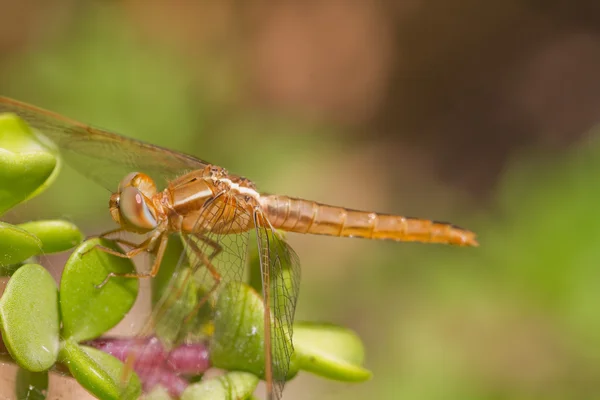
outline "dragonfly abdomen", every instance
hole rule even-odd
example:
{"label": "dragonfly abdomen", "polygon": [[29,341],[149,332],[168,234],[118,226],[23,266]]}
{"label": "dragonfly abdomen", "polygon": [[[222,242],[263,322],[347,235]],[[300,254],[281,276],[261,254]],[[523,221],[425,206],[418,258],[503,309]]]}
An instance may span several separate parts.
{"label": "dragonfly abdomen", "polygon": [[407,217],[354,210],[341,207],[327,205],[311,201],[283,196],[269,195],[261,197],[261,203],[264,211],[274,228],[292,232],[345,237],[356,237],[372,239],[437,243],[472,246],[477,244],[474,233],[447,223]]}

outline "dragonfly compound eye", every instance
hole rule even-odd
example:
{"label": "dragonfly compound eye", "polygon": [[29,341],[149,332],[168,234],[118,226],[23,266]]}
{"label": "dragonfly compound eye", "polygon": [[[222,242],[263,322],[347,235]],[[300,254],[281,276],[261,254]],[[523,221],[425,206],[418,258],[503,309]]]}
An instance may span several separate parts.
{"label": "dragonfly compound eye", "polygon": [[119,207],[120,215],[133,227],[141,231],[148,231],[156,228],[158,224],[155,216],[148,199],[137,187],[127,186],[120,193]]}
{"label": "dragonfly compound eye", "polygon": [[157,191],[156,186],[153,180],[148,175],[141,173],[137,173],[131,181],[131,186],[138,188],[142,194],[148,198],[150,198],[155,195]]}
{"label": "dragonfly compound eye", "polygon": [[118,192],[120,192],[125,188],[129,186],[132,186],[132,182],[134,179],[139,173],[137,172],[133,172],[128,174],[120,181],[118,188]]}
{"label": "dragonfly compound eye", "polygon": [[139,189],[145,196],[149,198],[153,196],[156,192],[156,186],[153,180],[147,174],[137,172],[133,172],[128,174],[123,178],[119,184],[118,189],[118,193],[122,192],[125,188],[130,187],[135,187]]}

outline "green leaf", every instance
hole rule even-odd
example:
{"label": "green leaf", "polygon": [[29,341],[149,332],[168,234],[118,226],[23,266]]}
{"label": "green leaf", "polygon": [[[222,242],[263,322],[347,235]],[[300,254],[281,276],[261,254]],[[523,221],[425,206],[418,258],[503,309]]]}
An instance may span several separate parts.
{"label": "green leaf", "polygon": [[48,147],[41,143],[24,121],[15,114],[8,113],[0,114],[0,143],[2,148],[14,153],[48,152]]}
{"label": "green leaf", "polygon": [[15,264],[23,261],[41,252],[43,246],[41,241],[35,236],[19,227],[2,222],[0,222],[0,265]]}
{"label": "green leaf", "polygon": [[122,380],[124,364],[114,357],[99,350],[86,346],[82,346],[69,339],[63,343],[60,354],[61,362],[65,364],[73,376],[82,386],[96,397],[104,400],[117,399],[121,400],[136,399],[141,395],[141,384],[136,374],[132,374],[128,380],[126,386]]}
{"label": "green leaf", "polygon": [[83,235],[75,225],[67,221],[59,220],[42,220],[29,222],[18,225],[19,228],[31,233],[42,241],[42,253],[54,253],[68,250],[77,245],[83,240]]}
{"label": "green leaf", "polygon": [[94,338],[109,330],[121,320],[134,304],[138,291],[138,279],[132,278],[112,277],[103,287],[97,288],[111,272],[119,274],[135,272],[134,266],[131,260],[111,255],[95,247],[100,245],[119,251],[118,247],[112,242],[104,239],[92,239],[81,244],[73,253],[65,265],[60,284],[60,305],[63,321],[63,333],[64,337],[82,341]]}
{"label": "green leaf", "polygon": [[216,367],[228,370],[236,370],[250,372],[260,377],[264,377],[264,342],[263,301],[260,295],[250,287],[240,282],[230,282],[220,290],[217,302],[214,323],[214,335],[210,350],[211,363]]}
{"label": "green leaf", "polygon": [[351,330],[333,325],[309,323],[295,323],[294,328],[294,345],[297,359],[300,369],[308,371],[327,378],[340,381],[359,382],[370,379],[371,372],[362,367],[364,356],[364,347],[359,337]]}
{"label": "green leaf", "polygon": [[242,372],[231,372],[216,378],[210,379],[188,386],[181,396],[181,400],[218,400],[245,399],[252,395],[259,381],[259,380],[254,374]]}
{"label": "green leaf", "polygon": [[40,193],[53,181],[58,174],[60,164],[56,157],[37,141],[35,137],[24,123],[16,116],[9,114],[1,114],[0,119],[0,214],[19,203]]}
{"label": "green leaf", "polygon": [[49,369],[56,361],[59,348],[59,319],[58,300],[56,284],[51,275],[42,266],[35,264],[27,264],[17,270],[9,281],[0,302],[0,315],[2,335],[7,348],[11,355],[19,365],[30,371],[37,372]]}
{"label": "green leaf", "polygon": [[19,367],[17,374],[15,389],[17,399],[30,400],[44,400],[47,394],[49,379],[47,371],[41,372],[31,372]]}
{"label": "green leaf", "polygon": [[[229,282],[220,291],[215,308],[214,329],[214,334],[210,349],[211,361],[215,367],[224,369],[250,372],[263,379],[265,362],[264,353],[264,307],[262,298],[252,287],[240,282]],[[298,370],[293,358],[287,375],[288,379],[296,375]]]}

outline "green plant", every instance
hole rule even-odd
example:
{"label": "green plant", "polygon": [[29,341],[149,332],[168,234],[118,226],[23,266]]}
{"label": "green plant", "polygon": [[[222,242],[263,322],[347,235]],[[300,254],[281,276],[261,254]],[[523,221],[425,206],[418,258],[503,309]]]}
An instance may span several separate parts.
{"label": "green plant", "polygon": [[[97,287],[110,272],[123,273],[136,271],[130,260],[113,256],[97,249],[98,244],[119,250],[116,244],[103,238],[83,241],[83,235],[74,224],[59,220],[45,220],[13,225],[0,221],[0,267],[10,279],[0,300],[0,328],[8,356],[22,368],[15,391],[44,398],[48,388],[47,373],[51,370],[70,375],[91,393],[100,399],[137,398],[142,392],[142,385],[148,383],[146,376],[133,374],[125,388],[123,384],[123,360],[110,354],[107,344],[117,345],[115,340],[100,338],[129,312],[138,294],[138,280],[119,278],[110,279],[102,288]],[[203,399],[250,398],[263,372],[260,364],[248,360],[262,360],[262,333],[254,334],[262,324],[262,300],[255,289],[242,282],[232,282],[225,287],[215,307],[221,311],[218,319],[209,323],[219,326],[209,348],[210,365],[231,371],[219,379],[201,380],[196,377],[190,378],[184,391],[176,394],[183,399]],[[58,156],[40,144],[25,124],[14,115],[0,115],[0,214],[38,194],[53,182],[61,168]],[[296,323],[294,327],[295,352],[290,378],[302,369],[338,381],[360,382],[370,378],[370,372],[362,367],[364,352],[360,339],[348,329],[323,324]],[[183,247],[179,241],[172,239],[159,275],[154,281],[154,290],[160,295],[166,288]],[[37,255],[66,251],[75,248],[63,268],[59,288],[51,275],[34,260]],[[192,291],[190,296],[181,296],[182,303],[175,306],[194,309],[197,289],[191,281],[186,280],[184,289]],[[147,398],[169,398],[173,391],[156,386]],[[147,338],[141,337],[120,343],[131,349],[141,341],[149,349]],[[193,375],[200,375],[205,371],[198,371]]]}

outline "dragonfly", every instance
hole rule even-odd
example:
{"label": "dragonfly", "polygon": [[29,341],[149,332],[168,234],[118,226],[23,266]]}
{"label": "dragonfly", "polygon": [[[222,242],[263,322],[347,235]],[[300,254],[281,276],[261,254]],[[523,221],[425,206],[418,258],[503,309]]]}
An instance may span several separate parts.
{"label": "dragonfly", "polygon": [[[258,247],[262,295],[264,306],[264,377],[268,399],[281,399],[293,352],[292,329],[300,282],[300,265],[298,256],[288,244],[282,232],[409,242],[437,243],[464,246],[478,246],[474,232],[448,223],[416,218],[350,209],[283,195],[262,193],[250,179],[230,173],[225,169],[189,155],[99,129],[52,112],[8,98],[0,97],[0,113],[15,113],[45,140],[49,140],[58,148],[63,159],[85,175],[110,191],[109,211],[118,228],[107,233],[129,232],[145,235],[140,243],[125,242],[131,250],[121,252],[107,248],[99,249],[117,256],[129,258],[148,252],[154,257],[150,272],[107,276],[105,281],[118,276],[132,278],[150,278],[157,275],[171,234],[178,234],[187,249],[170,280],[177,281],[181,264],[186,264],[194,271],[204,270],[211,277],[213,283],[204,294],[203,300],[218,294],[219,288],[228,282],[242,280],[242,272],[246,266],[250,235],[254,235]],[[156,330],[160,330],[160,324],[182,325],[172,316],[164,318],[173,295],[167,290],[162,296],[171,300],[158,302],[150,317]],[[226,255],[226,261],[217,266],[217,254]]]}

